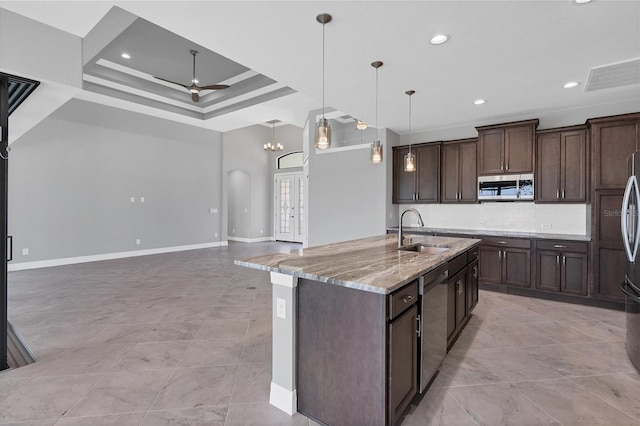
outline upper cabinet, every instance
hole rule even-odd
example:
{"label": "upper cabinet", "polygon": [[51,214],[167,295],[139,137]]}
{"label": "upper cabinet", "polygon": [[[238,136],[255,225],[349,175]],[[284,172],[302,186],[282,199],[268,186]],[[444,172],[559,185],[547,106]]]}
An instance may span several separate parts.
{"label": "upper cabinet", "polygon": [[416,164],[416,170],[413,172],[404,172],[404,157],[409,151],[408,146],[396,147],[393,148],[393,204],[430,203],[438,203],[440,190],[440,142],[417,145],[413,145],[411,149],[415,156]]}
{"label": "upper cabinet", "polygon": [[591,119],[587,122],[591,129],[591,134],[593,162],[593,177],[592,184],[593,190],[606,189],[624,189],[628,178],[627,159],[633,152],[640,149],[640,113],[635,113],[609,117]]}
{"label": "upper cabinet", "polygon": [[478,132],[477,161],[478,175],[484,175],[518,173],[534,173],[534,141],[536,128],[540,122],[536,119],[488,126],[476,127]]}
{"label": "upper cabinet", "polygon": [[559,129],[551,129],[537,132],[536,149],[536,202],[559,202],[584,203],[588,201],[588,153],[587,132],[585,126],[573,126]]}
{"label": "upper cabinet", "polygon": [[442,144],[441,169],[441,203],[475,203],[477,200],[477,174],[476,170],[477,154],[476,150],[477,144],[477,139],[467,139],[463,140],[453,141]]}

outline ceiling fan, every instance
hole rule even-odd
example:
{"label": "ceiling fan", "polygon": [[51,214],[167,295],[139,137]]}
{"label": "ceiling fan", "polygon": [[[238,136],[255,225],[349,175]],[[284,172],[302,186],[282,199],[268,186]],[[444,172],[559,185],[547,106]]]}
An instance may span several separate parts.
{"label": "ceiling fan", "polygon": [[160,77],[154,76],[154,78],[170,83],[178,85],[188,89],[191,94],[192,99],[195,103],[199,101],[199,91],[204,90],[220,90],[225,89],[229,87],[228,85],[219,84],[202,86],[196,86],[197,81],[196,79],[195,68],[196,56],[199,52],[196,50],[190,50],[190,54],[193,55],[193,76],[191,85],[186,85],[168,80]]}

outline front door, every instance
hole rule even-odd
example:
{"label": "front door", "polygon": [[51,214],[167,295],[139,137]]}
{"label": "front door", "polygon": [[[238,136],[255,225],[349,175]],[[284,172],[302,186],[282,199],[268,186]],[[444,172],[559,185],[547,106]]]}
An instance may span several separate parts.
{"label": "front door", "polygon": [[303,224],[304,200],[304,180],[302,171],[297,173],[284,173],[275,175],[275,211],[274,236],[276,240],[295,242],[303,242],[304,228]]}

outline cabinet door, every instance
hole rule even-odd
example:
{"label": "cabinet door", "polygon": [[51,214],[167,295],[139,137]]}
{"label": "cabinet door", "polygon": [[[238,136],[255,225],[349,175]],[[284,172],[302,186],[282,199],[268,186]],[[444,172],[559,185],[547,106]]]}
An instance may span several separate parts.
{"label": "cabinet door", "polygon": [[495,174],[503,173],[504,161],[504,129],[495,129],[493,130],[487,130],[479,133],[478,146],[478,175]]}
{"label": "cabinet door", "polygon": [[536,258],[536,288],[549,291],[560,291],[560,268],[561,254],[556,252],[549,252],[539,251]]}
{"label": "cabinet door", "polygon": [[417,392],[417,362],[418,344],[416,331],[417,325],[417,307],[413,306],[389,325],[389,424],[395,424]]}
{"label": "cabinet door", "polygon": [[518,249],[503,249],[502,252],[503,274],[503,283],[506,284],[523,287],[531,287],[530,274],[530,250]]}
{"label": "cabinet door", "polygon": [[478,260],[476,259],[469,264],[467,268],[467,315],[471,313],[471,312],[478,302],[479,298],[479,294],[478,281],[479,275]]}
{"label": "cabinet door", "polygon": [[404,157],[408,152],[408,147],[399,147],[393,149],[393,204],[414,203],[415,201],[415,188],[416,172],[404,172]]}
{"label": "cabinet door", "polygon": [[561,291],[564,293],[574,294],[583,296],[587,294],[587,274],[588,258],[586,254],[570,253],[563,253],[562,258],[562,264]]}
{"label": "cabinet door", "polygon": [[505,129],[504,144],[504,173],[534,173],[533,151],[534,141],[534,128],[530,125],[519,127],[509,127]]}
{"label": "cabinet door", "polygon": [[439,203],[440,156],[440,143],[437,144],[431,144],[416,148],[417,175],[416,176],[416,201],[423,203]]}
{"label": "cabinet door", "polygon": [[460,194],[459,201],[475,203],[477,200],[478,189],[477,182],[477,142],[470,142],[468,143],[463,143],[459,145],[459,190]]}
{"label": "cabinet door", "polygon": [[458,202],[460,194],[459,179],[460,174],[459,165],[460,164],[459,159],[460,146],[458,144],[442,145],[442,159],[441,168],[442,166],[441,181],[442,188],[441,199],[441,203],[453,203]]}
{"label": "cabinet door", "polygon": [[559,201],[560,195],[560,182],[561,178],[560,174],[561,158],[561,137],[560,133],[551,133],[538,136],[537,141],[537,170],[535,184],[535,192],[536,202],[555,202]]}
{"label": "cabinet door", "polygon": [[640,144],[640,114],[633,114],[627,119],[608,119],[588,120],[591,124],[591,140],[593,144],[593,165],[594,169],[593,190],[624,188],[628,179],[627,157],[637,150]]}
{"label": "cabinet door", "polygon": [[481,282],[496,283],[498,284],[502,282],[502,250],[496,247],[484,246],[479,246],[479,279]]}
{"label": "cabinet door", "polygon": [[450,342],[455,335],[456,331],[456,305],[457,307],[456,298],[456,283],[452,279],[447,285],[447,341]]}
{"label": "cabinet door", "polygon": [[458,274],[455,280],[456,302],[456,333],[460,330],[465,321],[467,317],[467,298],[466,289],[467,285],[466,280],[467,271],[466,268]]}
{"label": "cabinet door", "polygon": [[[562,173],[561,180],[561,201],[566,202],[587,202],[587,156],[586,135],[586,131],[577,131],[575,132],[563,132],[561,135],[562,141],[560,158],[562,163],[561,168]],[[543,169],[543,173],[547,173],[547,169]]]}

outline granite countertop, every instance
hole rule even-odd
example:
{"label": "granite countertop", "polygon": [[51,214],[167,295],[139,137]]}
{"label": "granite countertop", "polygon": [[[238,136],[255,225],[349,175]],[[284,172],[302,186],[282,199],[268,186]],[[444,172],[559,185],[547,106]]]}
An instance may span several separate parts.
{"label": "granite countertop", "polygon": [[451,247],[446,251],[436,255],[397,250],[397,235],[387,235],[378,236],[281,253],[272,254],[234,261],[236,265],[285,274],[360,290],[382,294],[389,294],[414,279],[445,263],[454,257],[479,244],[480,240],[476,239],[428,236],[413,236],[413,243],[421,243],[443,247]]}
{"label": "granite countertop", "polygon": [[[450,234],[465,234],[471,236],[488,236],[523,238],[544,239],[579,241],[589,242],[592,238],[588,235],[584,235],[552,233],[543,233],[523,231],[506,230],[506,231],[482,229],[459,229],[443,228],[421,227],[403,226],[404,233],[427,233]],[[386,229],[397,233],[399,227],[390,227]]]}

